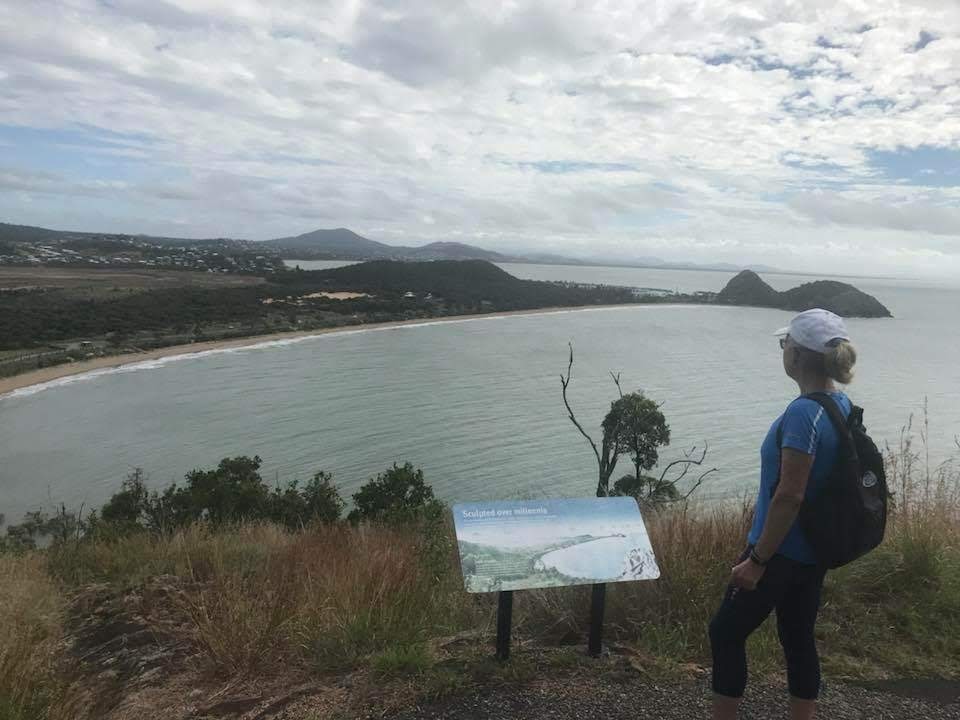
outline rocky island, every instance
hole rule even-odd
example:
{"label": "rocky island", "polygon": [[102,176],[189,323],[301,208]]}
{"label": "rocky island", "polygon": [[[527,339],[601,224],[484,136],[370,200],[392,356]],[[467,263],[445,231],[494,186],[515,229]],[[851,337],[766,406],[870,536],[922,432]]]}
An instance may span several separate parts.
{"label": "rocky island", "polygon": [[778,292],[765,282],[754,271],[744,270],[731,279],[715,299],[716,304],[737,305],[772,308],[799,312],[816,307],[823,308],[844,317],[884,318],[893,316],[889,310],[875,298],[846,283],[826,280],[807,283],[783,292]]}

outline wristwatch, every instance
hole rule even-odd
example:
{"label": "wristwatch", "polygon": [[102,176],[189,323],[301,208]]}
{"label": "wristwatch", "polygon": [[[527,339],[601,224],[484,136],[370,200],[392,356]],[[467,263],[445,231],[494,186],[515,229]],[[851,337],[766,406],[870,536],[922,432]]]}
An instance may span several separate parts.
{"label": "wristwatch", "polygon": [[755,564],[761,567],[766,567],[768,561],[762,560],[754,548],[752,548],[749,555],[749,560]]}

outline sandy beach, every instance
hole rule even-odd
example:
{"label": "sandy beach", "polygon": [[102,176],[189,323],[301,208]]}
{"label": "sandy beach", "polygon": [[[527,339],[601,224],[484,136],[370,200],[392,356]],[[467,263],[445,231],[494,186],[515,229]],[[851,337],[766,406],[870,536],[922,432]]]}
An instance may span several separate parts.
{"label": "sandy beach", "polygon": [[392,322],[351,325],[329,328],[251,336],[240,338],[168,346],[138,353],[118,354],[44,368],[9,377],[0,378],[0,397],[16,390],[70,376],[152,360],[215,350],[246,347],[266,342],[377,328],[429,324],[518,315],[534,315],[582,310],[624,307],[635,307],[639,304],[560,307],[450,316],[439,318],[424,318]]}

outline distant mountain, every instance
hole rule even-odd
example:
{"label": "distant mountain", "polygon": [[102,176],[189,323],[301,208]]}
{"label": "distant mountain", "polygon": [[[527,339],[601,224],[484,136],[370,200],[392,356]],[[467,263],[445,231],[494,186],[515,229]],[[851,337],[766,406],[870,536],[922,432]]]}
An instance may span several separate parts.
{"label": "distant mountain", "polygon": [[[346,259],[388,258],[395,256],[395,252],[398,248],[365,238],[346,228],[321,229],[295,236],[264,241],[262,244],[280,252],[286,251],[295,253],[342,255]],[[309,259],[304,255],[297,254],[294,259]]]}
{"label": "distant mountain", "polygon": [[[357,260],[393,259],[412,260],[484,260],[503,263],[528,263],[651,268],[677,270],[704,270],[737,272],[743,267],[725,263],[715,264],[701,264],[686,262],[671,262],[655,257],[640,257],[630,260],[611,260],[600,257],[576,259],[548,253],[505,254],[458,242],[434,242],[421,247],[395,246],[370,240],[345,228],[328,230],[322,229],[296,236],[265,241],[262,243],[290,260],[324,259]],[[779,272],[773,267],[752,265],[752,269],[768,272]]]}
{"label": "distant mountain", "polygon": [[656,257],[645,256],[630,260],[613,260],[598,258],[587,260],[573,261],[569,264],[583,264],[614,267],[649,268],[667,270],[686,270],[736,272],[747,269],[759,272],[781,273],[782,271],[774,267],[763,265],[750,265],[745,268],[741,265],[726,263],[708,263],[704,264],[689,262],[669,261]]}
{"label": "distant mountain", "polygon": [[517,261],[541,264],[576,265],[582,266],[596,264],[587,260],[570,258],[550,253],[524,253],[521,259],[515,260]]}
{"label": "distant mountain", "polygon": [[290,259],[328,259],[361,260],[386,259],[419,260],[486,260],[492,262],[507,262],[519,260],[518,258],[457,242],[435,242],[419,247],[395,246],[371,240],[345,228],[332,229],[322,229],[296,236],[265,241],[261,243]]}
{"label": "distant mountain", "polygon": [[845,317],[892,317],[890,311],[875,298],[846,283],[834,281],[818,281],[807,283],[783,292],[778,292],[765,282],[754,271],[744,270],[731,279],[715,299],[718,304],[741,305],[776,308],[798,312],[817,307],[825,309]]}
{"label": "distant mountain", "polygon": [[509,262],[517,259],[506,255],[461,243],[453,242],[434,242],[419,248],[412,248],[406,249],[405,258],[419,260],[437,260],[442,259],[455,260],[478,259],[493,262]]}
{"label": "distant mountain", "polygon": [[[441,241],[417,247],[391,245],[364,237],[346,228],[321,229],[295,236],[259,241],[219,238],[198,239],[61,230],[0,223],[0,242],[8,243],[58,243],[108,239],[129,240],[165,246],[200,246],[242,249],[246,251],[268,250],[271,254],[294,260],[322,259],[327,260],[367,260],[386,259],[409,260],[483,260],[502,263],[532,263],[580,266],[587,265],[650,268],[672,270],[707,270],[737,272],[743,267],[726,263],[706,264],[667,261],[656,257],[640,257],[628,260],[598,257],[572,258],[550,253],[530,253],[506,254],[459,242]],[[766,272],[780,272],[774,268],[758,265],[749,269]]]}
{"label": "distant mountain", "polygon": [[11,243],[30,243],[41,242],[57,238],[65,233],[61,231],[57,231],[39,227],[28,226],[0,223],[0,241]]}

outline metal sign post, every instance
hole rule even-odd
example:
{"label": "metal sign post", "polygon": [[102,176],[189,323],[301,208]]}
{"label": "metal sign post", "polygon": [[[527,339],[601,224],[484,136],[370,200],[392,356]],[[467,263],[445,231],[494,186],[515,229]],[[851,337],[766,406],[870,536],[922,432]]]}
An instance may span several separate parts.
{"label": "metal sign post", "polygon": [[498,592],[497,632],[496,649],[496,656],[498,660],[505,661],[509,659],[510,653],[510,642],[512,618],[513,591],[508,590]]}
{"label": "metal sign post", "polygon": [[605,598],[606,584],[595,584],[592,586],[591,601],[590,622],[588,642],[588,654],[592,657],[600,657],[602,650],[602,633],[605,610]]}

